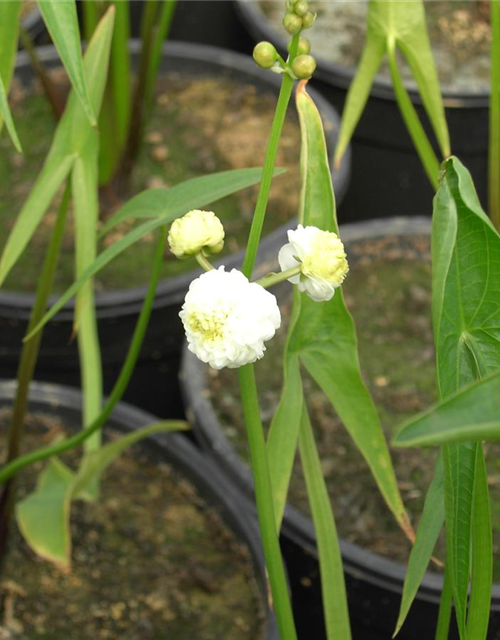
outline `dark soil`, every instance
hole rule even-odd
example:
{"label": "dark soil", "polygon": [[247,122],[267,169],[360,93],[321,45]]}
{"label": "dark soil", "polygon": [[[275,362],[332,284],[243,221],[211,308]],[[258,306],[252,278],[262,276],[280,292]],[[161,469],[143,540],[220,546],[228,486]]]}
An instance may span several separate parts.
{"label": "dark soil", "polygon": [[[427,238],[408,239],[404,244],[400,239],[388,239],[355,244],[347,249],[351,269],[343,286],[344,297],[356,323],[362,372],[377,407],[387,439],[397,432],[404,421],[436,402],[434,350],[430,317],[431,272]],[[344,539],[391,558],[406,562],[410,546],[384,502],[365,463],[327,399],[313,380],[303,371],[305,393],[339,532]],[[402,496],[413,523],[418,523],[427,489],[433,476],[436,453],[434,449],[390,449]],[[207,368],[211,398],[225,435],[247,461],[248,455],[241,414],[237,378],[231,370],[216,371]],[[278,403],[282,382],[282,354],[290,309],[290,300],[280,305],[284,322],[276,338],[269,342],[266,355],[256,368],[263,420],[268,426]],[[496,549],[500,543],[499,519],[494,516],[500,502],[499,446],[489,444],[488,455]],[[305,513],[310,512],[302,471],[297,459],[291,482],[289,501]],[[500,581],[500,563],[495,569],[495,578]]]}
{"label": "dark soil", "polygon": [[[254,639],[262,637],[262,602],[254,577],[248,552],[197,493],[193,486],[168,465],[151,461],[138,445],[123,455],[103,476],[101,500],[93,504],[78,502],[72,506],[73,559],[71,570],[65,573],[36,557],[15,531],[1,584],[1,601],[0,638],[26,640],[87,640],[91,639],[128,640],[215,640]],[[64,428],[57,421],[46,414],[29,416],[26,447],[30,449],[45,444]],[[20,496],[32,490],[39,466],[22,473],[19,483]],[[65,455],[64,461],[74,468],[79,458],[75,452]],[[0,414],[4,428],[8,414],[5,410]]]}
{"label": "dark soil", "polygon": [[[435,0],[424,3],[430,39],[441,84],[446,91],[468,93],[489,92],[490,78],[490,56],[491,30],[489,22],[489,2],[482,0]],[[307,31],[307,37],[311,40],[314,54],[328,62],[351,68],[357,67],[364,46],[366,31],[367,0],[331,0],[324,2],[316,2],[311,3],[318,16],[313,28]],[[261,0],[259,5],[280,32],[285,33],[281,24],[283,16],[283,6],[277,2]],[[416,86],[409,69],[401,55],[400,62],[402,74],[408,86]],[[384,62],[379,73],[379,80],[390,81],[390,72],[388,64]]]}
{"label": "dark soil", "polygon": [[[106,219],[131,196],[145,189],[172,186],[186,179],[217,171],[262,166],[277,96],[260,92],[254,85],[240,84],[226,77],[189,77],[171,72],[159,81],[155,108],[146,130],[145,141],[128,190],[110,199],[108,194],[101,207],[101,218]],[[17,155],[6,135],[0,141],[0,252],[48,151],[55,127],[54,119],[40,88],[29,94],[19,83],[15,83],[11,95],[15,121],[25,154]],[[269,232],[295,215],[298,203],[300,176],[299,172],[300,132],[296,115],[290,111],[285,124],[276,165],[287,168],[287,173],[276,179],[272,189],[265,231]],[[154,241],[152,234],[129,249],[104,269],[96,279],[96,288],[108,290],[144,285],[149,277]],[[206,207],[214,211],[224,224],[226,232],[225,253],[234,253],[245,246],[256,198],[258,187],[253,187]],[[5,284],[6,289],[17,291],[33,291],[55,217],[56,206],[48,213],[32,241]],[[56,289],[62,291],[73,282],[74,244],[70,217],[58,270]],[[194,261],[179,261],[166,250],[163,278],[195,268]],[[103,240],[99,251],[115,242],[131,229],[132,223],[124,223],[110,232]]]}

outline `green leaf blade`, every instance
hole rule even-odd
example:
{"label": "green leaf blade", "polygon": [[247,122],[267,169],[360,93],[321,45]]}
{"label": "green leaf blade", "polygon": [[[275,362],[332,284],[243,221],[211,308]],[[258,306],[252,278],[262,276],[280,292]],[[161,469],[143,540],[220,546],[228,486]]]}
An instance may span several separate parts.
{"label": "green leaf blade", "polygon": [[492,525],[487,473],[483,449],[478,445],[478,454],[476,464],[476,480],[475,487],[472,550],[473,556],[471,594],[467,624],[467,637],[474,640],[486,640],[488,630],[493,574],[493,550]]}
{"label": "green leaf blade", "polygon": [[[345,304],[340,288],[330,301],[318,303],[301,294],[301,313],[289,342],[289,352],[298,354],[302,362],[329,399],[369,466],[385,500],[402,528],[411,536],[411,530],[398,487],[388,449],[378,416],[361,374],[357,351],[357,338],[353,320]],[[313,225],[338,234],[335,201],[321,119],[318,111],[301,83],[297,92],[297,105],[302,132],[302,160],[303,184],[299,220],[305,225]]]}
{"label": "green leaf blade", "polygon": [[21,4],[21,0],[10,0],[9,2],[0,2],[0,133],[3,125],[2,118],[7,124],[10,137],[16,149],[21,153],[21,146],[14,125],[7,101],[7,97],[11,83],[17,51],[18,38]]}
{"label": "green leaf blade", "polygon": [[[444,163],[442,182],[435,201],[432,243],[432,253],[436,260],[433,271],[433,316],[440,398],[447,399],[464,386],[482,378],[500,368],[500,237],[481,207],[470,175],[457,158],[452,157]],[[470,573],[474,573],[474,558],[471,564],[472,533],[473,529],[477,456],[479,444],[471,442],[444,445],[445,475],[445,501],[448,565],[460,636],[462,640],[467,638],[466,622]]]}
{"label": "green leaf blade", "polygon": [[[169,215],[175,217],[186,213],[190,210],[205,206],[235,192],[258,183],[261,178],[262,168],[250,168],[225,171],[193,178],[167,189],[148,189],[133,197],[105,224],[100,233],[101,237],[121,222],[134,218],[152,218]],[[283,169],[275,169],[274,176],[284,173]]]}
{"label": "green leaf blade", "polygon": [[500,440],[500,370],[491,375],[462,389],[458,392],[429,410],[408,422],[393,439],[394,446],[403,447],[429,446],[448,443],[465,441]]}
{"label": "green leaf blade", "polygon": [[0,114],[5,124],[12,142],[17,151],[21,153],[22,149],[21,145],[14,123],[9,106],[4,83],[1,74],[0,76]]}
{"label": "green leaf blade", "polygon": [[402,627],[417,593],[430,561],[438,538],[443,526],[445,514],[444,506],[443,465],[441,455],[437,462],[435,474],[425,500],[424,507],[417,531],[415,542],[411,551],[404,583],[403,592],[398,619],[394,636],[399,632]]}
{"label": "green leaf blade", "polygon": [[54,563],[62,568],[68,568],[70,564],[71,540],[69,529],[69,516],[71,497],[71,487],[74,477],[73,472],[56,458],[52,458],[39,476],[36,490],[18,503],[16,507],[16,518],[22,535],[33,550],[41,557]]}
{"label": "green leaf blade", "polygon": [[96,126],[97,122],[95,112],[90,99],[84,73],[77,13],[74,0],[38,0],[38,5],[44,21],[69,77],[84,111],[91,125]]}
{"label": "green leaf blade", "polygon": [[[73,167],[73,163],[90,137],[97,134],[86,119],[77,96],[72,92],[67,107],[58,126],[50,149],[44,164],[7,240],[0,262],[0,286],[25,249],[57,192]],[[97,112],[100,107],[106,77],[113,23],[114,12],[110,9],[102,19],[87,49],[84,62],[90,97]]]}
{"label": "green leaf blade", "polygon": [[299,443],[300,455],[308,493],[316,535],[319,557],[323,602],[325,613],[325,621],[328,640],[351,640],[351,635],[347,596],[342,564],[342,559],[338,537],[327,488],[324,480],[323,471],[306,408],[304,408],[302,415]]}

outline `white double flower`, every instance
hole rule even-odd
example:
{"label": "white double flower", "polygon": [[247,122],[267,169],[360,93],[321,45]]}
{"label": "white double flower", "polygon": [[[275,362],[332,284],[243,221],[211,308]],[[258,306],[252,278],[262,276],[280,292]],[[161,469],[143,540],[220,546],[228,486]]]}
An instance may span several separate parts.
{"label": "white double flower", "polygon": [[250,283],[243,273],[235,269],[227,273],[222,265],[219,269],[206,272],[191,283],[180,314],[186,334],[189,349],[201,360],[216,369],[229,368],[236,368],[255,361],[263,357],[265,349],[265,342],[274,336],[281,323],[281,316],[275,296],[256,283]]}
{"label": "white double flower", "polygon": [[333,297],[336,288],[340,287],[346,276],[349,268],[343,243],[335,233],[324,231],[316,227],[298,225],[297,229],[288,231],[289,243],[281,248],[278,258],[282,271],[300,267],[300,273],[289,278],[290,282],[298,286],[299,291],[307,293],[314,301],[328,301]]}

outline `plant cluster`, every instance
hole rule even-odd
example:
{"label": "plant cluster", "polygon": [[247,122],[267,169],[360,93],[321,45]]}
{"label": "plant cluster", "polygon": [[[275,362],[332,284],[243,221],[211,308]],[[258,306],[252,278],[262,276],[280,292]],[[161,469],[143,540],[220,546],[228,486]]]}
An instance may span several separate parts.
{"label": "plant cluster", "polygon": [[[366,103],[374,76],[387,53],[396,100],[426,172],[435,190],[432,236],[432,314],[440,403],[402,427],[394,442],[397,447],[440,445],[440,452],[416,535],[406,513],[377,411],[363,379],[358,358],[356,329],[341,290],[349,268],[336,217],[335,199],[321,116],[305,88],[317,65],[302,31],[312,26],[316,17],[305,0],[287,1],[283,25],[291,36],[285,60],[270,42],[259,42],[252,53],[257,66],[281,74],[281,86],[263,167],[206,175],[163,190],[148,190],[133,197],[98,230],[99,186],[129,174],[151,102],[160,49],[172,16],[173,2],[145,2],[142,53],[133,108],[128,93],[132,75],[124,55],[128,35],[126,2],[109,6],[100,18],[102,3],[84,2],[88,45],[82,57],[75,3],[41,0],[37,2],[73,86],[45,163],[7,241],[0,262],[0,284],[14,266],[55,197],[62,194],[20,362],[17,391],[4,465],[0,470],[0,553],[5,553],[9,522],[14,512],[26,540],[40,556],[66,567],[70,564],[69,505],[75,499],[96,500],[101,472],[132,442],[156,432],[188,428],[184,422],[163,421],[102,446],[99,432],[124,391],[136,362],[153,303],[165,246],[179,259],[194,258],[205,272],[191,283],[180,314],[190,351],[214,368],[237,368],[255,485],[255,496],[272,600],[282,640],[297,638],[279,537],[294,461],[298,450],[317,537],[327,640],[350,640],[351,632],[340,546],[312,427],[301,374],[306,370],[331,403],[364,458],[381,493],[403,532],[413,543],[396,632],[401,629],[432,556],[443,525],[446,535],[445,579],[435,640],[447,639],[453,607],[461,640],[487,639],[492,579],[493,545],[487,471],[482,442],[500,437],[500,222],[500,0],[491,0],[492,60],[490,175],[490,217],[482,210],[468,171],[451,152],[445,113],[421,0],[370,0],[366,46],[347,99],[335,159],[339,165]],[[81,432],[25,455],[20,454],[28,397],[43,328],[75,295],[75,330],[80,348],[84,402]],[[93,277],[111,260],[153,231],[157,236],[148,291],[123,367],[109,399],[103,401]],[[272,180],[281,172],[274,167],[285,116],[297,79],[296,102],[300,122],[302,187],[297,222],[276,258],[282,271],[252,281]],[[254,367],[282,323],[277,298],[267,289],[285,280],[294,285],[291,317],[283,358],[283,386],[280,401],[267,435],[262,425]],[[224,224],[213,212],[202,209],[223,196],[258,183],[259,190],[242,269],[214,268],[210,259],[223,248]],[[0,111],[15,147],[21,149],[7,100],[17,43],[19,2],[0,3],[0,25],[9,24],[11,31],[0,31],[7,63],[0,70]],[[75,282],[47,312],[70,202],[77,232]],[[400,76],[398,52],[405,57],[414,75],[443,162],[426,133]],[[34,492],[15,505],[15,477],[24,467],[48,459]],[[96,238],[126,220],[137,225],[97,256]],[[66,467],[57,455],[84,444],[83,460],[75,473]],[[41,533],[36,526],[47,502],[51,507],[47,525]]]}

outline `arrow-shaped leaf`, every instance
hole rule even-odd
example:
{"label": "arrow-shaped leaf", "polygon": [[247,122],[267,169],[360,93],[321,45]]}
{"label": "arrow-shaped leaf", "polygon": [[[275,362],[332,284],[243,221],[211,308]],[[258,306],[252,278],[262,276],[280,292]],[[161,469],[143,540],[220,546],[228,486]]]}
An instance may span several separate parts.
{"label": "arrow-shaped leaf", "polygon": [[21,532],[29,545],[37,554],[63,568],[69,568],[71,559],[70,508],[72,500],[93,498],[92,488],[103,472],[122,453],[129,447],[140,440],[157,433],[185,429],[189,426],[183,421],[161,421],[133,431],[84,456],[82,463],[75,474],[57,458],[51,458],[39,477],[36,490],[18,503],[16,507],[16,516]]}
{"label": "arrow-shaped leaf", "polygon": [[[470,175],[457,158],[450,158],[444,165],[441,185],[435,200],[432,239],[433,275],[433,317],[440,398],[447,399],[462,387],[491,373],[500,367],[500,237],[480,206]],[[467,638],[466,623],[469,583],[471,571],[471,537],[475,492],[477,456],[483,455],[477,443],[444,445],[447,549],[453,595],[461,639]],[[471,597],[471,603],[478,600]]]}
{"label": "arrow-shaped leaf", "polygon": [[375,76],[386,52],[399,49],[407,60],[415,79],[444,158],[450,154],[449,137],[441,95],[439,81],[433,57],[426,26],[424,3],[420,0],[409,0],[405,2],[396,2],[392,0],[370,0],[368,10],[366,44],[353,82],[349,90],[343,116],[335,158],[336,166],[340,163],[341,158],[347,147],[364,108]]}

